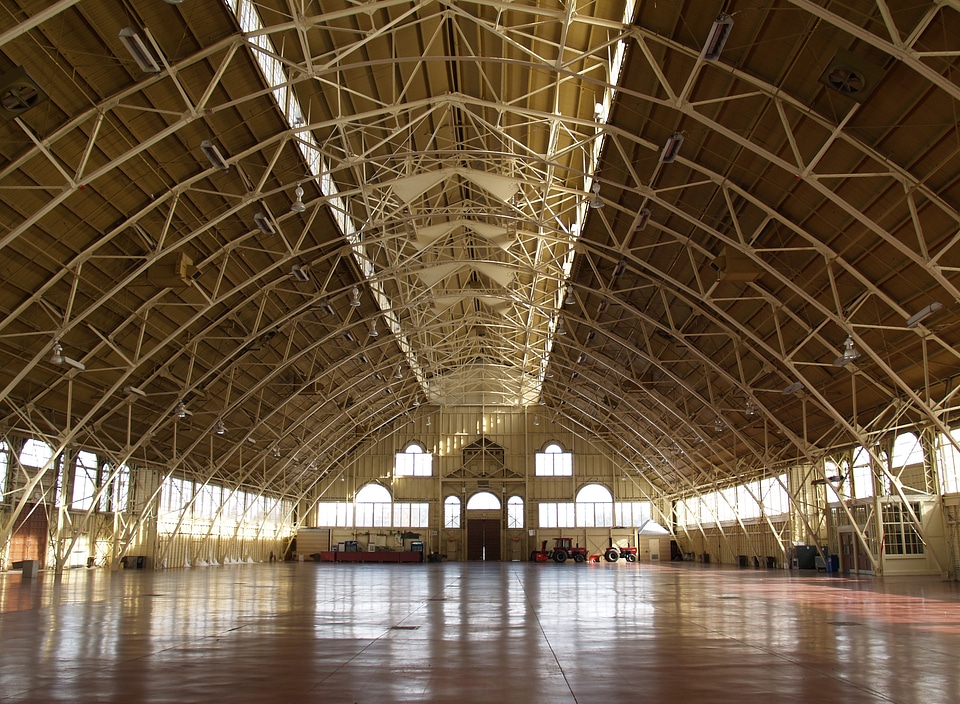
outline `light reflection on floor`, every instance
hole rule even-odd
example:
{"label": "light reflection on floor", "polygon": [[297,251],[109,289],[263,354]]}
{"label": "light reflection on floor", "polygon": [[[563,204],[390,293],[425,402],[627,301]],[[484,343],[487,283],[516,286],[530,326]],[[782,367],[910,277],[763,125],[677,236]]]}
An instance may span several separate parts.
{"label": "light reflection on floor", "polygon": [[306,563],[226,566],[162,572],[70,571],[59,580],[44,572],[36,582],[21,582],[20,574],[0,573],[0,700],[27,702],[400,702],[662,702],[921,702],[925,704],[960,701],[960,590],[957,583],[926,578],[854,579],[820,573],[728,569],[689,563],[653,565],[490,563],[422,565],[345,565]]}

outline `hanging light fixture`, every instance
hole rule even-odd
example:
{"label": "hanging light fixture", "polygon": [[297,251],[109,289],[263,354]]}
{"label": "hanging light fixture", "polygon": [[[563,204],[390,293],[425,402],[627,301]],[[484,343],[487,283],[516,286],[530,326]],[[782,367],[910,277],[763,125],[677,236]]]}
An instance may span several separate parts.
{"label": "hanging light fixture", "polygon": [[372,318],[369,322],[369,337],[375,338],[379,336],[376,326],[376,319]]}
{"label": "hanging light fixture", "polygon": [[190,413],[188,409],[187,409],[183,400],[179,400],[175,413],[175,414],[178,419],[182,419],[187,417]]}
{"label": "hanging light fixture", "polygon": [[291,206],[291,211],[297,213],[303,213],[306,209],[302,199],[304,194],[304,190],[299,182],[295,190],[296,199]]}
{"label": "hanging light fixture", "polygon": [[431,424],[431,420],[430,416],[427,416],[425,422],[426,427],[430,427],[432,423]]}
{"label": "hanging light fixture", "polygon": [[281,454],[279,446],[274,446],[272,453],[273,458],[280,458]]}
{"label": "hanging light fixture", "polygon": [[745,416],[752,417],[756,415],[758,409],[756,404],[752,398],[747,400],[745,408]]}
{"label": "hanging light fixture", "polygon": [[714,431],[718,433],[722,432],[725,427],[725,422],[721,415],[717,415],[714,424]]}
{"label": "hanging light fixture", "polygon": [[719,57],[733,27],[734,21],[731,15],[724,13],[720,13],[717,17],[712,26],[702,50],[701,54],[701,58],[708,61],[716,61]]}
{"label": "hanging light fixture", "polygon": [[859,358],[861,355],[852,337],[849,333],[844,343],[844,350],[842,355],[833,361],[833,366],[843,367]]}
{"label": "hanging light fixture", "polygon": [[601,186],[599,182],[594,182],[592,186],[592,192],[593,194],[589,202],[589,207],[593,209],[600,209],[604,207],[604,203],[599,194]]}
{"label": "hanging light fixture", "polygon": [[402,366],[398,364],[395,376],[396,379],[403,379]]}
{"label": "hanging light fixture", "polygon": [[684,135],[678,131],[674,131],[668,138],[660,154],[660,162],[666,164],[674,162],[678,155],[681,146],[684,140]]}
{"label": "hanging light fixture", "polygon": [[226,432],[226,428],[224,422],[222,418],[217,421],[216,431],[215,431],[217,435],[224,435]]}
{"label": "hanging light fixture", "polygon": [[353,286],[351,293],[350,306],[357,307],[361,305],[360,298],[360,292],[358,286]]}
{"label": "hanging light fixture", "polygon": [[59,340],[55,340],[51,351],[50,362],[60,366],[67,366],[80,371],[86,371],[85,365],[79,361],[63,354],[63,349]]}

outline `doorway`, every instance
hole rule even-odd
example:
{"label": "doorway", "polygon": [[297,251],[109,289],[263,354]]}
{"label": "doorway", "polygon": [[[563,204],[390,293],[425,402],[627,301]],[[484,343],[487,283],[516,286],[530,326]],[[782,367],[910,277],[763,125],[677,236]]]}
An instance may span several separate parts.
{"label": "doorway", "polygon": [[844,530],[840,528],[839,532],[840,546],[840,571],[855,574],[873,574],[873,567],[866,550],[858,535],[851,529]]}
{"label": "doorway", "polygon": [[478,519],[468,519],[467,526],[467,561],[501,561],[501,528],[499,519],[492,519],[480,518]]}

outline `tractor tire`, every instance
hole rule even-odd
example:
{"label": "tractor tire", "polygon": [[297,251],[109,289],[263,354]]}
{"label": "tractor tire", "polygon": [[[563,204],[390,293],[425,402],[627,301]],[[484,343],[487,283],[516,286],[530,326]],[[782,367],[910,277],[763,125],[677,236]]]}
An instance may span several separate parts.
{"label": "tractor tire", "polygon": [[573,560],[577,563],[583,563],[586,561],[586,557],[583,555],[578,553],[573,556]]}
{"label": "tractor tire", "polygon": [[625,555],[625,560],[630,563],[636,562],[638,557],[634,554],[630,553]]}
{"label": "tractor tire", "polygon": [[616,563],[619,559],[619,552],[614,549],[609,549],[604,553],[604,557],[607,562]]}
{"label": "tractor tire", "polygon": [[567,559],[568,556],[565,550],[556,550],[553,555],[553,559],[556,563],[560,564],[564,563]]}

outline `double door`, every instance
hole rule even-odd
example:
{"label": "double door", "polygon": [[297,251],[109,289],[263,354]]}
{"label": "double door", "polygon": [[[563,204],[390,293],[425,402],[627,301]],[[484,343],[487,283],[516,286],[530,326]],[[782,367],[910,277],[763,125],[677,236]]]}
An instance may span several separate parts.
{"label": "double door", "polygon": [[500,519],[478,518],[472,518],[467,520],[467,560],[474,561],[501,561],[501,524]]}

